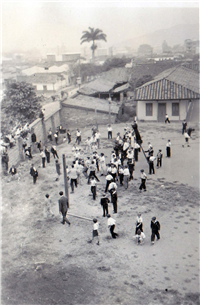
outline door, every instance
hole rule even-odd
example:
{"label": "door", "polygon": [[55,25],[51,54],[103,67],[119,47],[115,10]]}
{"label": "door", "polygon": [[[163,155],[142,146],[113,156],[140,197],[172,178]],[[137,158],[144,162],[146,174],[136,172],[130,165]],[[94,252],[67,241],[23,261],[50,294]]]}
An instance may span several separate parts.
{"label": "door", "polygon": [[159,103],[158,106],[158,122],[163,122],[165,121],[166,109],[166,103]]}

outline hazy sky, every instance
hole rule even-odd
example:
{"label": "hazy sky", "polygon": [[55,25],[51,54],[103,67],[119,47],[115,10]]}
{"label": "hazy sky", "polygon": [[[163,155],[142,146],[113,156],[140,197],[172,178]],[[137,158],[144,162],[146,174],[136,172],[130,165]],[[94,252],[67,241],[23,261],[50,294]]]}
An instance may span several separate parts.
{"label": "hazy sky", "polygon": [[25,50],[35,47],[43,51],[49,47],[54,47],[64,44],[67,48],[68,52],[80,52],[80,39],[83,30],[87,30],[89,26],[102,29],[107,35],[108,47],[116,43],[161,29],[166,29],[178,24],[195,24],[199,23],[199,17],[198,2],[194,3],[180,3],[165,2],[153,3],[149,2],[137,4],[133,1],[128,3],[112,2],[104,1],[106,2],[89,2],[85,1],[77,2],[51,2],[29,1],[25,2],[2,2],[2,51],[9,51],[18,49]]}

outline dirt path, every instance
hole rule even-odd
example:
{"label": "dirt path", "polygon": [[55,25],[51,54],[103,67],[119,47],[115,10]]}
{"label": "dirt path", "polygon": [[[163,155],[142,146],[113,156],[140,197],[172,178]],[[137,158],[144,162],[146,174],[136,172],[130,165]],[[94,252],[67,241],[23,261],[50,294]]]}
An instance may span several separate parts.
{"label": "dirt path", "polygon": [[[91,238],[92,222],[68,216],[71,222],[71,227],[60,225],[61,218],[58,212],[58,194],[64,187],[62,174],[60,181],[55,182],[56,177],[54,159],[45,169],[39,168],[39,176],[37,184],[33,186],[29,173],[30,163],[25,162],[20,165],[19,170],[21,182],[13,181],[8,183],[6,179],[2,179],[2,282],[2,304],[11,305],[50,304],[107,304],[134,304],[149,305],[174,304],[195,305],[199,304],[198,269],[198,209],[199,199],[198,184],[199,178],[198,167],[199,143],[198,132],[188,148],[182,148],[183,141],[178,124],[164,125],[152,123],[140,123],[139,127],[146,149],[148,139],[153,144],[155,152],[160,148],[165,152],[166,139],[170,138],[172,143],[172,159],[163,159],[163,168],[156,170],[156,175],[148,176],[147,187],[147,192],[140,194],[138,188],[140,183],[139,172],[142,166],[148,174],[148,167],[141,152],[134,176],[135,180],[131,182],[127,191],[119,187],[118,192],[118,214],[113,214],[116,221],[116,230],[119,234],[119,238],[115,240],[111,239],[107,226],[107,220],[102,217],[102,211],[99,201],[105,186],[104,177],[99,177],[101,181],[98,186],[98,197],[95,203],[90,195],[90,188],[84,179],[74,194],[70,194],[70,206],[69,213],[85,216],[90,218],[97,217],[100,224],[101,245],[86,243]],[[142,212],[146,239],[144,246],[137,246],[133,238],[135,227],[135,219],[138,211]],[[150,243],[150,221],[152,216],[156,216],[161,224],[161,239],[152,247]],[[45,221],[42,216],[44,196],[47,192],[51,195],[52,203],[52,209],[55,215],[54,220]],[[100,150],[108,157],[113,144],[106,139],[106,127],[101,126],[100,130],[102,137],[102,145]],[[72,159],[71,147],[64,143],[59,146],[59,157],[65,152],[68,165]],[[83,139],[90,135],[90,130],[84,129],[83,134]],[[37,154],[34,158],[34,162],[37,166],[41,163]],[[120,124],[116,129],[122,132],[124,126]],[[108,207],[112,214],[112,205]]]}

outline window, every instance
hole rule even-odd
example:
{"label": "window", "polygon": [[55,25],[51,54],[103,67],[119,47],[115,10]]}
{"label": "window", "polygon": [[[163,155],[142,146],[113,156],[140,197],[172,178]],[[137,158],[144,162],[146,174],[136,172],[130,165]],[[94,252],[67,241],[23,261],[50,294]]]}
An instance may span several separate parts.
{"label": "window", "polygon": [[152,105],[152,103],[146,103],[146,116],[152,116],[153,115],[153,111],[151,110],[153,110]]}
{"label": "window", "polygon": [[179,103],[172,103],[172,116],[179,116]]}
{"label": "window", "polygon": [[47,91],[47,85],[43,85],[43,90],[46,91]]}

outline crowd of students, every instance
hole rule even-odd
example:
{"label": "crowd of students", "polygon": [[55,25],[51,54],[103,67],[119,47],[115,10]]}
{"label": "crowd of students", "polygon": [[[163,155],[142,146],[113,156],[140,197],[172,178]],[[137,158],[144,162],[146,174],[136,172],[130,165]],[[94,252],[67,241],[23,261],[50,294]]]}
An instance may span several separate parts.
{"label": "crowd of students", "polygon": [[[73,140],[70,130],[67,130],[60,126],[53,135],[51,128],[48,132],[46,145],[43,148],[41,142],[37,142],[36,134],[33,131],[30,137],[32,145],[27,144],[27,139],[24,139],[23,144],[24,153],[30,160],[33,158],[31,147],[39,150],[41,159],[41,168],[45,168],[51,159],[51,153],[55,163],[55,167],[57,175],[55,180],[58,181],[61,174],[61,166],[59,162],[59,156],[57,150],[58,139],[60,134],[66,134],[62,139],[62,143],[67,141],[66,145],[70,144],[73,157],[72,162],[67,164],[66,169],[72,195],[76,189],[83,185],[90,185],[92,199],[96,201],[98,193],[100,200],[103,211],[103,217],[108,217],[108,225],[112,238],[116,238],[118,234],[114,232],[116,222],[109,213],[109,203],[112,204],[114,214],[118,212],[118,190],[128,190],[130,182],[135,179],[133,174],[141,152],[144,154],[149,166],[149,175],[155,174],[154,162],[157,161],[157,168],[161,167],[163,155],[160,148],[155,156],[152,144],[148,141],[148,149],[144,151],[142,145],[142,140],[138,128],[136,119],[131,126],[126,125],[122,134],[116,131],[116,136],[113,140],[113,130],[110,124],[107,128],[107,139],[113,143],[113,148],[107,158],[101,150],[101,135],[97,127],[92,127],[91,134],[83,143],[80,129],[76,130],[75,138]],[[160,224],[158,225],[155,216],[151,222],[152,233],[151,242],[154,243],[155,237],[160,238],[159,232]],[[143,244],[145,237],[141,224],[138,217],[137,228],[135,235],[138,244]],[[140,176],[141,182],[138,189],[139,193],[148,191],[146,185],[147,175],[142,168],[140,170],[141,174]],[[30,174],[33,179],[33,184],[36,184],[39,172],[33,162],[30,169]],[[166,157],[171,158],[171,142],[169,139],[166,144]],[[186,120],[183,124],[182,134],[190,133],[195,129],[188,130]],[[98,236],[98,222],[95,218],[94,225],[94,229],[93,238]],[[100,194],[97,187],[99,182],[104,183],[104,192]],[[17,174],[17,170],[13,165],[9,172],[13,176]],[[47,193],[46,199],[46,203],[50,201]],[[8,171],[8,159],[7,162],[6,169]],[[51,211],[48,215],[52,216]],[[154,228],[157,226],[159,229]],[[63,220],[63,224],[66,222]]]}

